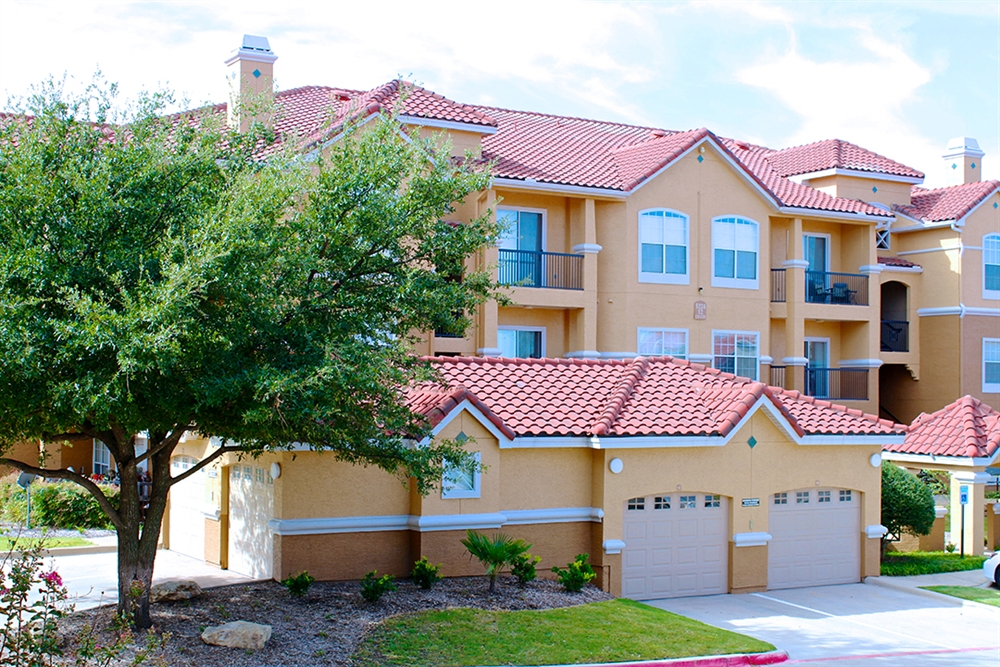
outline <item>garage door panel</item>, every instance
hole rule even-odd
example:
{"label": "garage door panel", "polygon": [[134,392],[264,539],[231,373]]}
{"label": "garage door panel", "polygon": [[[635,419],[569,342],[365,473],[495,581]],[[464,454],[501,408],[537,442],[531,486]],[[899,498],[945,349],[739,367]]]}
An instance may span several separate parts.
{"label": "garage door panel", "polygon": [[[168,537],[170,550],[201,560],[205,560],[205,511],[208,505],[205,501],[206,471],[203,469],[171,487],[170,496]],[[183,455],[171,460],[171,476],[183,474],[198,462],[194,459]]]}
{"label": "garage door panel", "polygon": [[723,593],[728,590],[728,503],[718,496],[685,494],[684,502],[677,496],[645,497],[645,502],[626,504],[623,529],[626,545],[623,554],[623,596],[639,599],[647,599]]}
{"label": "garage door panel", "polygon": [[230,570],[258,579],[271,578],[273,566],[273,537],[267,522],[273,518],[273,482],[267,472],[258,466],[232,466],[230,474],[228,566]]}
{"label": "garage door panel", "polygon": [[[769,507],[769,532],[772,537],[769,546],[768,587],[773,589],[860,582],[860,505],[850,491],[843,495],[838,489],[810,489],[790,492],[771,497]],[[820,498],[829,498],[829,502],[819,502]]]}

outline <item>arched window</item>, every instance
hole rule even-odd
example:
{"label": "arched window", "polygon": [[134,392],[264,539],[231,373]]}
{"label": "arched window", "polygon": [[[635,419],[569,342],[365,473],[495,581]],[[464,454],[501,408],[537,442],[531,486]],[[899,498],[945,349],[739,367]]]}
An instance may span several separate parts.
{"label": "arched window", "polygon": [[639,229],[639,282],[675,284],[689,284],[689,218],[685,214],[667,209],[649,209],[640,212],[638,217]]}
{"label": "arched window", "polygon": [[983,298],[1000,300],[1000,234],[988,234],[983,237]]}
{"label": "arched window", "polygon": [[712,286],[748,289],[759,289],[759,226],[757,222],[746,218],[735,216],[714,218],[712,222],[713,266]]}

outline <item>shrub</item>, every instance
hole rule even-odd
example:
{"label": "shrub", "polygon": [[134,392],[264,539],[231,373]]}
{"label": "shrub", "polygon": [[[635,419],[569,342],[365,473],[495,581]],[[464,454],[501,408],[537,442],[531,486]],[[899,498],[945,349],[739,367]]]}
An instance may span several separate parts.
{"label": "shrub", "polygon": [[394,582],[394,576],[386,574],[381,577],[377,577],[377,569],[367,573],[360,582],[361,588],[361,595],[366,601],[374,603],[378,601],[384,593],[391,591],[396,591],[397,587]]}
{"label": "shrub", "polygon": [[945,547],[946,551],[950,554],[954,553],[957,547],[954,543],[948,543]]}
{"label": "shrub", "polygon": [[914,475],[885,460],[882,464],[882,488],[881,523],[889,530],[882,541],[883,555],[889,541],[898,540],[901,534],[905,532],[915,535],[926,535],[930,533],[935,519],[934,499],[929,487],[923,483]]}
{"label": "shrub", "polygon": [[8,523],[24,524],[26,519],[27,499],[26,492],[16,485],[17,473],[15,473],[0,479],[0,521]]}
{"label": "shrub", "polygon": [[[112,528],[108,518],[95,499],[82,487],[71,482],[41,483],[32,489],[32,524],[58,528]],[[119,501],[119,488],[111,485],[101,485],[102,490],[117,508]]]}
{"label": "shrub", "polygon": [[416,562],[411,573],[411,577],[416,585],[425,590],[431,590],[434,584],[442,578],[438,575],[442,564],[434,565],[430,564],[426,555]]}
{"label": "shrub", "polygon": [[591,566],[588,562],[589,554],[579,554],[573,562],[569,563],[566,569],[554,567],[552,569],[567,592],[578,592],[582,590],[583,586],[595,578],[596,574]]}
{"label": "shrub", "polygon": [[537,577],[536,566],[542,559],[537,556],[532,556],[529,552],[516,556],[511,563],[511,572],[518,580],[522,585],[534,580]]}
{"label": "shrub", "polygon": [[489,592],[494,593],[496,579],[516,558],[530,549],[532,545],[520,539],[515,539],[505,533],[498,533],[488,537],[467,529],[467,539],[460,540],[472,557],[480,561],[486,568],[486,574],[489,580]]}
{"label": "shrub", "polygon": [[305,595],[316,578],[309,575],[307,571],[302,571],[297,575],[290,575],[280,583],[287,588],[291,596],[296,597],[301,597]]}

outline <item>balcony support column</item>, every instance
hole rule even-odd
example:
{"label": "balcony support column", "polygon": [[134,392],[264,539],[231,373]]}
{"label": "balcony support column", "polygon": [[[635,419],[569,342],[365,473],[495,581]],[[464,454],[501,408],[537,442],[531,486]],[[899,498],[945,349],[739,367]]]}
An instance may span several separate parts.
{"label": "balcony support column", "polygon": [[[481,306],[474,321],[476,328],[475,335],[477,354],[481,356],[500,356],[500,350],[498,344],[498,314],[499,310],[497,302],[491,299]],[[499,262],[498,246],[490,245],[479,253],[480,268],[489,268],[494,278],[497,279],[497,273]],[[489,189],[480,200],[480,216],[490,209],[495,221],[496,207],[496,193],[495,189]]]}
{"label": "balcony support column", "polygon": [[598,283],[598,254],[602,248],[597,242],[596,225],[596,208],[594,199],[588,198],[582,201],[582,222],[584,242],[573,247],[573,252],[583,256],[583,287],[585,304],[583,309],[572,312],[571,319],[570,346],[572,350],[566,356],[570,358],[600,358],[597,342],[598,303],[597,293]]}

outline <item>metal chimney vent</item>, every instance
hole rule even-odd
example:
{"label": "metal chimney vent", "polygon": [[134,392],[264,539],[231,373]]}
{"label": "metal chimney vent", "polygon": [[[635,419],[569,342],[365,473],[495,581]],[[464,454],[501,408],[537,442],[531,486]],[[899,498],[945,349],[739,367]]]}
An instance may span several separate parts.
{"label": "metal chimney vent", "polygon": [[244,35],[242,41],[241,50],[246,50],[270,54],[272,52],[267,37],[248,35]]}

